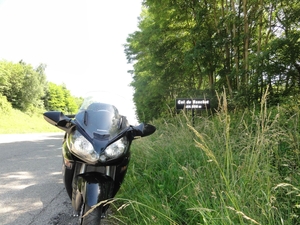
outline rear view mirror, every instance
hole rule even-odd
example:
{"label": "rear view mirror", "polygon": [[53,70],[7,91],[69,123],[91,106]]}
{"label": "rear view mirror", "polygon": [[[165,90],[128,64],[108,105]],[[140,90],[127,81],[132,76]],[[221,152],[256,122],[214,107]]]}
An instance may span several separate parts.
{"label": "rear view mirror", "polygon": [[43,114],[46,121],[52,125],[56,126],[61,129],[66,131],[70,128],[71,124],[70,125],[71,119],[69,117],[65,116],[62,112],[58,111],[48,111]]}
{"label": "rear view mirror", "polygon": [[152,134],[156,131],[156,127],[152,125],[148,124],[145,124],[143,131],[143,136],[147,136]]}
{"label": "rear view mirror", "polygon": [[156,131],[156,127],[152,125],[148,124],[141,123],[141,124],[135,127],[134,128],[134,129],[136,132],[135,136],[138,136],[143,137],[148,136],[152,134]]}
{"label": "rear view mirror", "polygon": [[58,122],[67,118],[62,112],[56,111],[48,111],[43,114],[46,121],[50,123],[52,125],[57,126],[57,124]]}

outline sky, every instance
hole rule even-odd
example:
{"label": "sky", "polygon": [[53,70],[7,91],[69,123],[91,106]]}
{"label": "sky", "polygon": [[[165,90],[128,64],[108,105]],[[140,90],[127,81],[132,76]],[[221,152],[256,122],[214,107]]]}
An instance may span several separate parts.
{"label": "sky", "polygon": [[127,63],[123,45],[129,34],[137,31],[138,20],[141,10],[141,0],[117,0],[111,1],[103,0],[0,0],[0,60],[5,60],[17,63],[21,60],[35,68],[42,63],[47,65],[45,72],[48,80],[59,85],[64,83],[73,96],[82,96],[87,92],[96,90],[107,91],[113,90],[124,97],[132,99],[132,89],[129,85],[132,79],[127,71],[132,69],[132,65]]}

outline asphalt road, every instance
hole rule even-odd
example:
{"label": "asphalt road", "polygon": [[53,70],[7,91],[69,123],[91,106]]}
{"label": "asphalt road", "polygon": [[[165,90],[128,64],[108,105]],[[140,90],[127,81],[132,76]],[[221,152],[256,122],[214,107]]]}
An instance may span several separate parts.
{"label": "asphalt road", "polygon": [[62,165],[61,146],[63,133],[53,134],[0,135],[0,225],[59,225],[72,225],[78,223],[78,219],[72,216],[72,209],[71,202],[68,197],[63,184],[61,172]]}

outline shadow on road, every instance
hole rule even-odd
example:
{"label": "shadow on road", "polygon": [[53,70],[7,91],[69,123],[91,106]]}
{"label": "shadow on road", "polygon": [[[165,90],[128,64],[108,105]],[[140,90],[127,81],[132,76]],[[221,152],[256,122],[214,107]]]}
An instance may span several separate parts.
{"label": "shadow on road", "polygon": [[9,143],[0,143],[1,164],[0,185],[0,220],[2,225],[23,224],[74,224],[65,221],[62,223],[56,219],[57,215],[65,212],[70,218],[72,213],[71,204],[68,198],[62,181],[61,168],[62,163],[61,150],[62,137],[57,135],[47,135],[41,139],[41,136],[25,141],[20,141],[19,139],[14,142],[6,140]]}

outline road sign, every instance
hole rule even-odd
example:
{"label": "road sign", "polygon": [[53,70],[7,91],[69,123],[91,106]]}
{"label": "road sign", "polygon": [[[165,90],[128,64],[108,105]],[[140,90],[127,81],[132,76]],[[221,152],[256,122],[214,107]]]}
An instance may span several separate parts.
{"label": "road sign", "polygon": [[180,110],[181,109],[195,110],[208,109],[210,108],[210,100],[208,99],[201,99],[183,98],[177,98],[176,101],[176,109]]}

